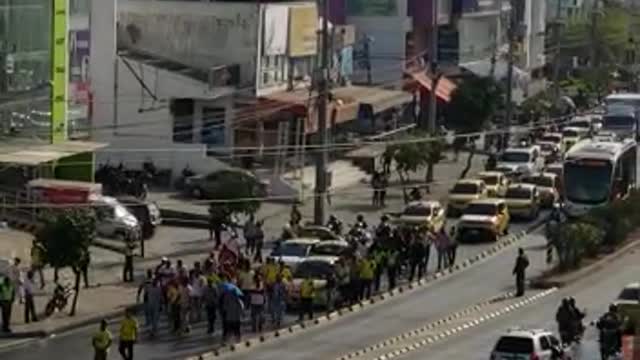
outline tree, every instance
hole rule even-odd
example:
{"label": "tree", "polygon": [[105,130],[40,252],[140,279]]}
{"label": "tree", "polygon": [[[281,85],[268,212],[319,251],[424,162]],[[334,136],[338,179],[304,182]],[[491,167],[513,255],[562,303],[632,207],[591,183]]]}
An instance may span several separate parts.
{"label": "tree", "polygon": [[67,267],[71,268],[75,276],[75,292],[69,316],[74,316],[76,311],[80,287],[80,280],[83,266],[87,266],[90,258],[90,247],[95,239],[96,218],[92,210],[81,208],[70,208],[72,209],[57,210],[43,217],[44,225],[36,232],[35,239],[36,243],[40,244],[43,250],[44,260],[53,267],[58,269]]}
{"label": "tree", "polygon": [[266,190],[264,185],[253,175],[247,172],[231,169],[233,170],[221,170],[215,173],[216,182],[207,188],[207,194],[213,201],[209,207],[209,211],[212,221],[221,225],[228,223],[232,215],[237,214],[254,214],[259,210],[261,203],[261,198],[266,197]]}
{"label": "tree", "polygon": [[384,156],[393,159],[399,177],[402,185],[403,196],[406,203],[408,200],[406,187],[410,179],[410,174],[416,172],[427,164],[428,143],[425,141],[420,141],[420,137],[411,137],[404,142],[387,146]]}
{"label": "tree", "polygon": [[[474,133],[483,130],[487,122],[494,114],[502,100],[502,89],[493,78],[485,77],[471,77],[463,82],[456,88],[452,94],[451,102],[448,105],[445,112],[445,119],[449,128],[454,130],[457,136],[461,135]],[[469,154],[465,168],[459,177],[464,179],[470,169],[474,154],[473,147]]]}

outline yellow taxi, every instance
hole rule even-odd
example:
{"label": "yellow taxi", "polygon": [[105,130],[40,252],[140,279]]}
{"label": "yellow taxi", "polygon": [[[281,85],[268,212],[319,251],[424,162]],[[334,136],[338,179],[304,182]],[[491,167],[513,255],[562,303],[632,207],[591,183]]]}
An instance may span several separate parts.
{"label": "yellow taxi", "polygon": [[584,128],[574,127],[568,126],[570,127],[566,127],[562,130],[563,140],[563,147],[565,152],[569,151],[573,145],[574,145],[582,139],[587,136],[587,132]]}
{"label": "yellow taxi", "polygon": [[486,185],[483,180],[477,179],[461,179],[455,183],[454,187],[450,191],[448,197],[447,213],[451,216],[459,216],[468,205],[470,202],[488,197],[488,191]]}
{"label": "yellow taxi", "polygon": [[493,197],[502,197],[506,192],[507,188],[509,184],[509,180],[506,175],[502,172],[496,171],[486,171],[478,173],[477,178],[484,181],[487,189],[488,196]]}
{"label": "yellow taxi", "polygon": [[426,227],[435,231],[439,231],[446,225],[446,214],[442,204],[438,201],[416,201],[408,204],[404,209],[401,214],[394,219],[394,224],[401,226],[415,226]]}
{"label": "yellow taxi", "polygon": [[551,208],[558,202],[560,197],[559,190],[560,181],[556,174],[548,172],[544,172],[540,173],[536,173],[530,176],[523,178],[521,182],[536,185],[539,193],[541,206],[544,208]]}
{"label": "yellow taxi", "polygon": [[515,217],[525,218],[529,220],[534,220],[538,217],[540,210],[540,199],[538,190],[536,185],[523,183],[516,184],[513,184],[509,186],[505,195],[505,200],[510,214]]}
{"label": "yellow taxi", "polygon": [[508,233],[510,217],[505,199],[490,198],[472,201],[464,211],[457,226],[458,231],[459,241],[471,241],[477,239],[487,239],[495,242],[499,237]]}

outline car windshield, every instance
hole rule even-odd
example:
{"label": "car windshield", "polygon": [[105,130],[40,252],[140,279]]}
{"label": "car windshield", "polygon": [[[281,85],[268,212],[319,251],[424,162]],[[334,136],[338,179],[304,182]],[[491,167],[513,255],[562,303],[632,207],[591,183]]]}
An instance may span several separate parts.
{"label": "car windshield", "polygon": [[556,143],[560,142],[561,138],[562,137],[550,135],[546,135],[541,138],[541,141],[546,142]]}
{"label": "car windshield", "polygon": [[553,151],[554,149],[554,145],[550,143],[541,143],[540,146],[542,151]]}
{"label": "car windshield", "polygon": [[524,163],[529,162],[529,154],[525,152],[512,152],[506,151],[508,152],[503,153],[500,159],[503,162]]}
{"label": "car windshield", "polygon": [[327,229],[315,228],[304,228],[299,231],[299,236],[305,238],[312,238],[322,240],[335,240],[337,239],[336,235],[331,233],[331,231]]}
{"label": "car windshield", "polygon": [[524,179],[523,178],[523,182],[543,187],[552,187],[554,186],[552,178],[547,176],[536,176],[532,177],[528,177]]}
{"label": "car windshield", "polygon": [[636,121],[635,121],[634,117],[630,116],[616,115],[609,115],[605,117],[603,123],[603,128],[608,129],[622,127],[633,127]]}
{"label": "car windshield", "polygon": [[619,300],[628,300],[639,301],[640,299],[640,289],[636,288],[624,288],[618,297]]}
{"label": "car windshield", "polygon": [[459,183],[454,186],[454,187],[451,192],[451,193],[458,194],[477,194],[479,189],[478,185],[469,183]]}
{"label": "car windshield", "polygon": [[567,199],[575,203],[596,204],[604,202],[608,199],[610,193],[612,169],[611,164],[605,161],[598,161],[584,162],[580,163],[566,163],[564,169],[564,188]]}
{"label": "car windshield", "polygon": [[426,217],[430,216],[432,212],[431,208],[420,205],[416,205],[414,206],[410,206],[404,209],[403,214],[403,215],[408,216],[422,216]]}
{"label": "car windshield", "polygon": [[498,176],[494,175],[487,175],[481,177],[485,184],[490,185],[497,185],[499,180]]}
{"label": "car windshield", "polygon": [[530,199],[531,197],[531,192],[529,189],[525,188],[509,188],[506,193],[506,198],[517,199]]}
{"label": "car windshield", "polygon": [[299,257],[303,257],[307,255],[307,251],[310,245],[305,244],[291,243],[283,243],[279,249],[275,250],[273,256]]}
{"label": "car windshield", "polygon": [[122,218],[127,216],[131,214],[130,213],[123,205],[119,205],[119,204],[114,206],[114,213],[116,218]]}
{"label": "car windshield", "polygon": [[333,266],[329,263],[322,261],[305,261],[298,266],[295,271],[293,275],[296,278],[305,278],[309,277],[315,279],[320,279],[325,277],[333,271]]}
{"label": "car windshield", "polygon": [[566,138],[579,137],[579,135],[577,131],[573,130],[564,130],[563,132],[563,136]]}
{"label": "car windshield", "polygon": [[345,250],[345,247],[340,245],[334,244],[318,244],[312,248],[311,253],[312,255],[333,256],[339,256],[343,254]]}
{"label": "car windshield", "polygon": [[520,337],[505,336],[500,339],[496,345],[495,350],[496,352],[516,354],[530,354],[533,352],[534,346],[532,339],[528,338]]}
{"label": "car windshield", "polygon": [[591,125],[590,124],[588,121],[577,121],[569,123],[571,124],[569,125],[573,127],[584,128],[590,128]]}
{"label": "car windshield", "polygon": [[497,212],[497,205],[493,204],[471,204],[465,209],[464,214],[469,215],[495,215]]}

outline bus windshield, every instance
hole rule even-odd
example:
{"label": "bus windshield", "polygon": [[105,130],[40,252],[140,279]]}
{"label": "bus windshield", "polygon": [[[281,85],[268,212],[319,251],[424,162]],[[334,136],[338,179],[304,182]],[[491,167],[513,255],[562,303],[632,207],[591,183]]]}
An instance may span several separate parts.
{"label": "bus windshield", "polygon": [[616,115],[608,115],[604,117],[603,129],[607,129],[624,127],[627,128],[631,128],[635,126],[636,120],[632,116]]}
{"label": "bus windshield", "polygon": [[610,193],[612,181],[612,167],[609,162],[600,160],[595,161],[569,162],[566,163],[564,169],[565,186],[564,187],[566,196],[569,201],[577,203],[592,204],[598,204],[607,201]]}

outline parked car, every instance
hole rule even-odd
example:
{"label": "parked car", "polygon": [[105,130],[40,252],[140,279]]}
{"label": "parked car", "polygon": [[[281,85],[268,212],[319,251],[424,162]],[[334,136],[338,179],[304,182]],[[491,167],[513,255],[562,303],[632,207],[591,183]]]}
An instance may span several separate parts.
{"label": "parked car", "polygon": [[90,204],[94,207],[97,219],[96,226],[97,234],[104,237],[113,238],[124,240],[130,238],[136,239],[140,237],[142,229],[139,221],[126,207],[115,198],[107,196],[94,195],[90,197]]}
{"label": "parked car", "polygon": [[519,148],[508,148],[499,157],[497,165],[498,168],[507,168],[514,172],[518,173],[522,175],[527,175],[541,170],[544,165],[544,160],[541,154],[541,150],[538,145]]}
{"label": "parked car", "polygon": [[221,170],[210,173],[206,175],[196,175],[186,178],[184,184],[184,193],[194,198],[201,199],[208,199],[211,195],[213,193],[219,192],[218,186],[220,186],[221,179],[229,174],[229,172],[237,173],[238,178],[243,177],[250,177],[255,179],[259,182],[259,188],[256,194],[256,197],[265,197],[267,194],[267,184],[263,182],[258,181],[252,173],[242,170],[234,169],[232,170]]}
{"label": "parked car", "polygon": [[558,176],[553,173],[543,172],[534,174],[531,176],[523,178],[521,182],[536,185],[539,192],[541,205],[545,208],[551,208],[560,200],[559,183]]}
{"label": "parked car", "polygon": [[116,199],[122,204],[134,215],[141,225],[141,234],[143,239],[150,239],[155,233],[156,227],[160,225],[162,221],[159,208],[156,203],[147,201],[140,200],[131,196],[123,196]]}

